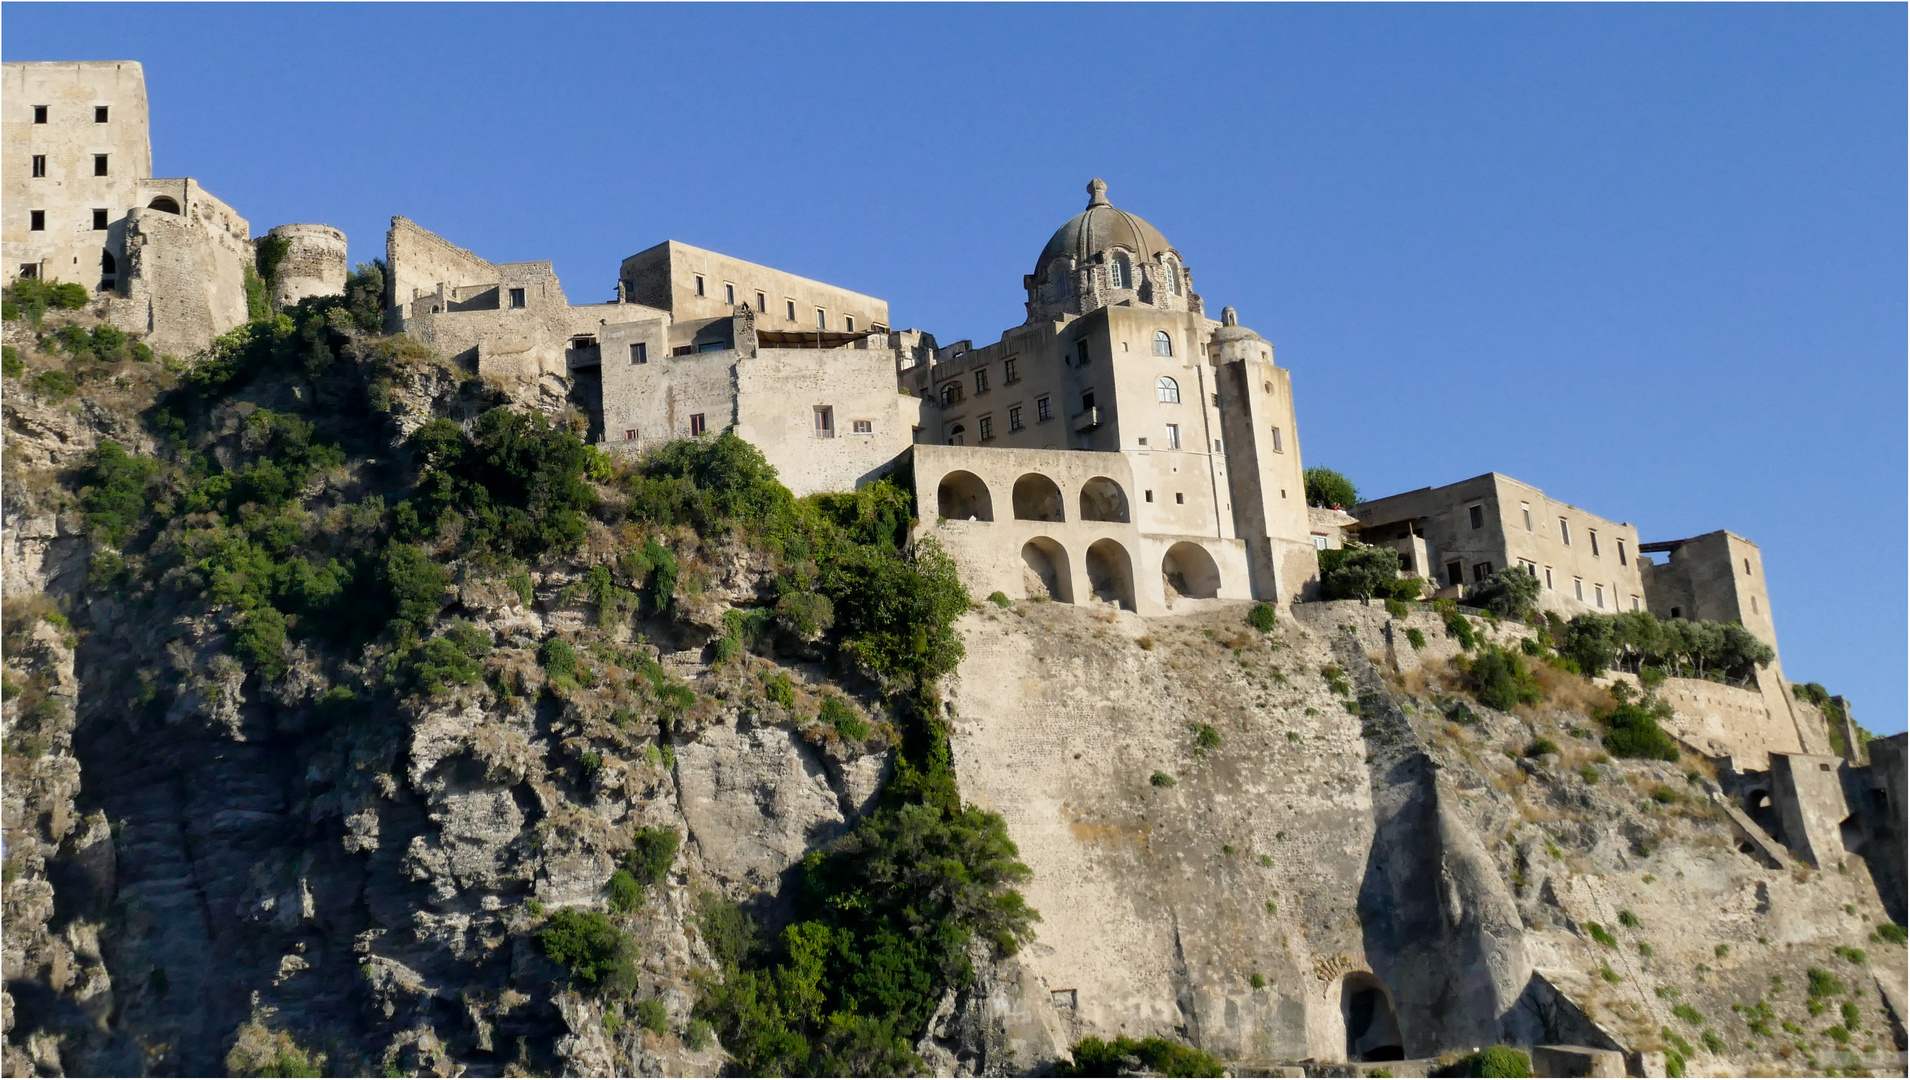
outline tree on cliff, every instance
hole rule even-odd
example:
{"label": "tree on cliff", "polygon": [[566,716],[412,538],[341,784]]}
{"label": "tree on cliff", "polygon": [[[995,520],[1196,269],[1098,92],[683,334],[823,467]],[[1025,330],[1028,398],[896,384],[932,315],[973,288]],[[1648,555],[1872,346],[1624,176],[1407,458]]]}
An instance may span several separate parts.
{"label": "tree on cliff", "polygon": [[1359,493],[1352,481],[1337,471],[1321,466],[1316,466],[1306,470],[1304,475],[1306,498],[1309,506],[1327,508],[1344,508],[1354,506],[1359,500]]}

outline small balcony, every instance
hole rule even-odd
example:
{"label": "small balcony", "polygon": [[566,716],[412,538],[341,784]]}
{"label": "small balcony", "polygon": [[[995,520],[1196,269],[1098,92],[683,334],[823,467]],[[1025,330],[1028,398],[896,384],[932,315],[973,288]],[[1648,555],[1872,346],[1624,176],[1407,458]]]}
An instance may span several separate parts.
{"label": "small balcony", "polygon": [[1099,427],[1102,422],[1102,413],[1098,406],[1093,406],[1071,417],[1071,429],[1077,433],[1089,431]]}

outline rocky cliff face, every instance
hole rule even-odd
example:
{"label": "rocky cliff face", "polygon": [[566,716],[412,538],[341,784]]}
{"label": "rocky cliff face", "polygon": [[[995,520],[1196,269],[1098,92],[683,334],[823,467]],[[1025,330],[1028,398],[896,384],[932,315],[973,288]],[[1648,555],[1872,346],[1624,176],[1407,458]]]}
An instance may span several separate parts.
{"label": "rocky cliff face", "polygon": [[[736,656],[721,647],[727,610],[770,602],[770,564],[749,546],[677,536],[685,568],[671,617],[608,618],[582,587],[591,569],[615,563],[628,538],[597,521],[578,547],[524,572],[461,563],[437,620],[469,622],[490,643],[485,680],[436,694],[354,694],[388,658],[295,640],[270,676],[235,660],[227,628],[202,605],[167,601],[138,574],[94,579],[76,493],[100,439],[151,452],[159,442],[139,416],[168,377],[147,366],[104,373],[72,397],[30,388],[52,362],[12,323],[30,368],[6,384],[5,1071],[10,1075],[258,1072],[312,1063],[338,1073],[704,1075],[727,1060],[691,1012],[715,959],[697,913],[706,895],[745,902],[770,928],[787,919],[795,867],[869,813],[895,766],[899,735],[868,683],[844,676],[799,641]],[[1471,701],[1448,663],[1460,651],[1435,617],[1350,604],[1304,605],[1267,634],[1246,627],[1244,604],[1190,603],[1166,619],[1060,604],[977,605],[959,624],[968,656],[943,688],[962,798],[1001,813],[1033,874],[1024,891],[1041,916],[1034,942],[1013,958],[973,945],[974,980],[944,996],[916,1049],[935,1072],[996,1075],[1047,1070],[1083,1035],[1173,1035],[1250,1068],[1280,1062],[1433,1055],[1495,1041],[1567,1041],[1684,1058],[1692,1074],[1888,1067],[1902,1050],[1903,949],[1867,940],[1884,918],[1861,863],[1819,871],[1775,865],[1722,807],[1710,763],[1605,759],[1588,709],[1610,701],[1583,680],[1555,678],[1547,704],[1502,714]],[[606,885],[639,828],[668,828],[684,842],[666,874],[620,922],[638,943],[634,991],[615,1001],[576,987],[535,941],[555,910],[606,908]],[[343,513],[390,467],[402,437],[435,415],[467,420],[497,395],[421,358],[373,382],[391,421],[387,445],[316,477],[302,497],[313,514]],[[334,392],[323,379],[286,378],[214,415],[227,453],[250,408],[290,407]],[[577,642],[583,672],[556,681],[541,651],[553,640]],[[642,686],[659,679],[691,691],[683,708],[660,711]],[[855,723],[822,723],[821,694],[849,702]],[[560,410],[562,399],[530,394],[519,406]],[[1515,648],[1520,632],[1480,628]]]}

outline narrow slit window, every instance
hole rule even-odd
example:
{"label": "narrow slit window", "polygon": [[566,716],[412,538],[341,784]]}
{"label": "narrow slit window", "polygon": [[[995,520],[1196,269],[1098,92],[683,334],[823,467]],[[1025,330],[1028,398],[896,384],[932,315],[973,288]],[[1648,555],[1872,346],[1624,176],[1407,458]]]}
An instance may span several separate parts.
{"label": "narrow slit window", "polygon": [[109,155],[101,154],[97,154],[93,156],[94,176],[109,176]]}
{"label": "narrow slit window", "polygon": [[766,295],[761,292],[756,292],[756,313],[763,315],[767,315],[766,299]]}
{"label": "narrow slit window", "polygon": [[725,289],[725,300],[727,304],[734,306],[736,303],[736,292],[734,284],[726,283],[724,287]]}
{"label": "narrow slit window", "polygon": [[1582,601],[1584,600],[1584,592],[1582,579],[1574,577],[1574,589],[1575,599]]}
{"label": "narrow slit window", "polygon": [[791,322],[796,321],[796,306],[794,300],[786,300],[786,321]]}
{"label": "narrow slit window", "polygon": [[855,332],[855,318],[851,315],[844,315],[844,331],[851,333]]}
{"label": "narrow slit window", "polygon": [[34,178],[44,178],[46,175],[46,155],[33,155],[31,161],[31,176]]}
{"label": "narrow slit window", "polygon": [[817,327],[820,331],[826,329],[826,313],[824,309],[816,309]]}
{"label": "narrow slit window", "polygon": [[1544,568],[1544,581],[1546,589],[1550,590],[1554,589],[1553,568],[1549,566]]}
{"label": "narrow slit window", "polygon": [[1469,523],[1471,530],[1482,530],[1485,524],[1483,508],[1483,504],[1474,504],[1467,508]]}
{"label": "narrow slit window", "polygon": [[1525,530],[1529,532],[1533,532],[1533,520],[1529,503],[1521,502],[1521,509]]}
{"label": "narrow slit window", "polygon": [[1594,584],[1595,605],[1599,608],[1604,608],[1604,590],[1602,584]]}
{"label": "narrow slit window", "polygon": [[695,295],[699,297],[705,296],[705,278],[701,275],[694,276]]}
{"label": "narrow slit window", "polygon": [[1567,518],[1558,518],[1562,545],[1571,546],[1571,540],[1569,524]]}
{"label": "narrow slit window", "polygon": [[29,227],[30,231],[44,231],[45,227],[45,210],[32,210],[30,213],[30,222]]}
{"label": "narrow slit window", "polygon": [[1588,530],[1588,540],[1592,555],[1595,559],[1600,556],[1600,549],[1596,530]]}
{"label": "narrow slit window", "polygon": [[1618,560],[1621,566],[1628,565],[1628,561],[1626,547],[1626,543],[1623,538],[1619,538],[1616,542],[1616,547]]}
{"label": "narrow slit window", "polygon": [[1283,441],[1281,428],[1277,427],[1272,427],[1272,449],[1277,453],[1283,453]]}

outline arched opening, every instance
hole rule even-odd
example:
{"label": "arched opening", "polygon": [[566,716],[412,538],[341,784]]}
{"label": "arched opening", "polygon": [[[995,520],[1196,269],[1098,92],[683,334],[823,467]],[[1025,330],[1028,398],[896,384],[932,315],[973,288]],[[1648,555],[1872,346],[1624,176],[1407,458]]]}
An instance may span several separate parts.
{"label": "arched opening", "polygon": [[1133,287],[1133,277],[1131,264],[1125,254],[1116,256],[1111,265],[1109,275],[1110,287],[1114,289],[1128,289]]}
{"label": "arched opening", "polygon": [[1044,598],[1066,603],[1073,603],[1069,564],[1066,552],[1058,543],[1046,537],[1036,537],[1025,544],[1022,550],[1024,595],[1031,600]]}
{"label": "arched opening", "polygon": [[950,520],[969,520],[992,521],[992,501],[986,484],[973,473],[959,470],[946,475],[938,484],[938,512],[940,517]]}
{"label": "arched opening", "polygon": [[1342,1014],[1345,1022],[1347,1058],[1352,1061],[1404,1061],[1404,1048],[1395,1010],[1389,994],[1382,983],[1370,973],[1354,973],[1346,976],[1342,983]]}
{"label": "arched opening", "polygon": [[1861,853],[1866,839],[1866,831],[1858,815],[1854,814],[1845,818],[1840,824],[1840,838],[1845,851],[1855,853]]}
{"label": "arched opening", "polygon": [[1118,483],[1106,477],[1093,477],[1083,485],[1080,495],[1080,519],[1086,521],[1099,521],[1125,523],[1129,521],[1128,503],[1124,491]]}
{"label": "arched opening", "polygon": [[1175,295],[1181,295],[1180,268],[1176,259],[1170,256],[1165,260],[1165,272],[1168,282],[1170,291]]}
{"label": "arched opening", "polygon": [[1110,539],[1097,540],[1088,550],[1086,567],[1092,594],[1095,600],[1116,604],[1129,610],[1136,610],[1131,562],[1125,547]]}
{"label": "arched opening", "polygon": [[[1164,330],[1155,332],[1153,339],[1153,347],[1154,355],[1164,357],[1171,357],[1173,353],[1171,336]],[[1178,400],[1177,396],[1174,400]]]}
{"label": "arched opening", "polygon": [[1012,493],[1013,511],[1015,519],[1051,522],[1065,521],[1063,498],[1057,485],[1046,476],[1036,473],[1027,473],[1016,480]]}
{"label": "arched opening", "polygon": [[1068,302],[1071,296],[1071,280],[1067,263],[1061,259],[1050,264],[1048,271],[1048,284],[1049,298],[1053,303],[1064,304]]}
{"label": "arched opening", "polygon": [[1220,578],[1217,567],[1208,552],[1198,545],[1183,541],[1172,546],[1163,558],[1162,573],[1167,596],[1204,599],[1217,597],[1220,585]]}
{"label": "arched opening", "polygon": [[946,441],[947,445],[956,446],[964,445],[965,437],[965,425],[957,423],[948,429]]}
{"label": "arched opening", "polygon": [[1782,839],[1781,818],[1768,792],[1762,789],[1752,789],[1745,795],[1745,806],[1750,817],[1765,833],[1775,839]]}
{"label": "arched opening", "polygon": [[112,290],[116,288],[117,280],[117,260],[111,251],[103,248],[100,263],[100,279],[97,289],[102,290]]}
{"label": "arched opening", "polygon": [[1181,399],[1178,384],[1172,377],[1162,375],[1157,380],[1157,398],[1160,403],[1179,403]]}
{"label": "arched opening", "polygon": [[148,208],[176,215],[182,212],[179,203],[170,196],[160,195],[149,201]]}

